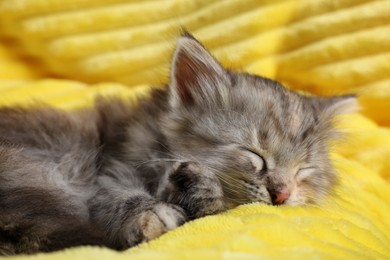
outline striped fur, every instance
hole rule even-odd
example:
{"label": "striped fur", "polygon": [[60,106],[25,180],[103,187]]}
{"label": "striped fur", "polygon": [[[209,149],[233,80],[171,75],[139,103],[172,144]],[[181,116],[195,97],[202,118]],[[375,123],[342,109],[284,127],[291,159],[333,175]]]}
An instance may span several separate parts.
{"label": "striped fur", "polygon": [[316,202],[329,192],[337,179],[328,157],[328,139],[335,137],[331,119],[338,113],[342,113],[354,103],[354,98],[348,96],[329,98],[308,97],[289,91],[277,82],[257,76],[225,70],[190,34],[179,39],[172,61],[171,81],[167,89],[153,91],[150,98],[139,100],[138,105],[114,99],[98,99],[94,108],[80,111],[67,112],[45,107],[31,109],[15,108],[0,108],[0,254],[31,253],[87,244],[108,246],[117,249],[124,249],[159,236],[191,219],[217,213],[240,204],[256,201],[271,204],[299,205]]}

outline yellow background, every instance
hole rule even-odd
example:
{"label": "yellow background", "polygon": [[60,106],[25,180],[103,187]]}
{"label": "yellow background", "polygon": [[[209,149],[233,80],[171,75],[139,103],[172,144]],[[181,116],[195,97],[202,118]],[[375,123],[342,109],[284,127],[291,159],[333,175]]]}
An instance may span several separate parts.
{"label": "yellow background", "polygon": [[274,207],[260,204],[244,205],[230,211],[191,222],[151,242],[121,253],[99,248],[83,247],[50,254],[33,256],[28,258],[84,259],[89,258],[164,259],[247,259],[272,258],[305,259],[309,257],[328,259],[385,259],[390,257],[390,1],[348,0],[228,0],[224,1],[208,0],[147,0],[0,0],[0,105],[32,105],[37,101],[43,101],[51,105],[66,109],[90,106],[96,94],[130,97],[146,94],[150,86],[161,86],[168,82],[169,61],[175,42],[183,26],[192,33],[227,67],[259,74],[279,80],[290,88],[324,96],[349,93],[358,94],[361,111],[357,114],[340,117],[339,125],[348,135],[347,139],[334,144],[332,158],[341,180],[335,195],[322,205],[315,207]]}

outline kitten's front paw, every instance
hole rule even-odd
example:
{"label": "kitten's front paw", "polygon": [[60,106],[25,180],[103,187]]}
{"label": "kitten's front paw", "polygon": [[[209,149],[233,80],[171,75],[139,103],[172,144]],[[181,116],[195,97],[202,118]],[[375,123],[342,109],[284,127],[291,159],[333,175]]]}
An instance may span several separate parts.
{"label": "kitten's front paw", "polygon": [[181,225],[185,222],[186,218],[184,211],[175,205],[171,205],[163,203],[157,203],[153,208],[142,213],[141,214],[138,219],[137,222],[142,231],[143,237],[143,242],[151,240],[165,233],[170,230],[175,228]]}
{"label": "kitten's front paw", "polygon": [[187,217],[184,211],[179,207],[175,205],[164,203],[156,203],[153,207],[142,212],[135,216],[129,224],[129,228],[128,233],[127,242],[129,246],[142,242],[146,242],[158,237],[170,230],[175,228],[185,223]]}
{"label": "kitten's front paw", "polygon": [[218,213],[226,210],[226,208],[224,200],[222,187],[218,178],[205,167],[193,162],[177,164],[174,172],[170,175],[171,189],[168,199],[169,203],[177,204],[185,210],[190,218],[197,218]]}

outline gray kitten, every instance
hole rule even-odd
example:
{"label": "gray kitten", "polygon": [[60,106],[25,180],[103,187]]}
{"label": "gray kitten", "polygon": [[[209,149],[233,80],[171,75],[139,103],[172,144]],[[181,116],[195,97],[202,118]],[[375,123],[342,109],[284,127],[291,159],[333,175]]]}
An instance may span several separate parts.
{"label": "gray kitten", "polygon": [[275,81],[258,76],[225,70],[196,39],[187,34],[179,39],[172,59],[171,82],[166,90],[154,90],[150,98],[138,100],[138,105],[114,99],[98,99],[94,108],[71,112],[62,111],[47,107],[25,109],[17,107],[0,108],[0,254],[32,253],[40,251],[51,251],[79,245],[101,245],[117,249],[124,249],[159,236],[189,220],[220,212],[240,204],[257,201],[275,205],[301,205],[317,202],[330,191],[336,179],[328,154],[327,142],[335,135],[331,120],[336,114],[344,112],[356,102],[352,96],[325,98],[307,97],[288,90]]}

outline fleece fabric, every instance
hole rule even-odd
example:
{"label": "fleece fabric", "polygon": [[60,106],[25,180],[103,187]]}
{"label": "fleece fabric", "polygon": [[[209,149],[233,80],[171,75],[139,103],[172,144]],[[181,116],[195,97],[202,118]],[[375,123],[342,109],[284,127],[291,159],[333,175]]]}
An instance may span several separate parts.
{"label": "fleece fabric", "polygon": [[338,117],[338,127],[347,134],[344,140],[332,144],[332,160],[340,178],[335,194],[320,205],[299,207],[271,206],[255,203],[241,206],[223,213],[189,222],[157,239],[122,252],[96,247],[79,247],[49,254],[15,257],[26,260],[45,259],[49,260],[74,259],[308,259],[390,259],[390,1],[354,0],[190,0],[186,1],[176,0],[0,0],[0,105],[15,105],[32,106],[40,101],[64,109],[72,109],[90,106],[96,95],[117,96],[134,98],[148,93],[150,87],[163,85],[168,82],[170,57],[181,28],[185,28],[196,36],[227,67],[262,75],[281,81],[289,88],[323,96],[351,93],[357,94],[361,109],[359,113]]}

